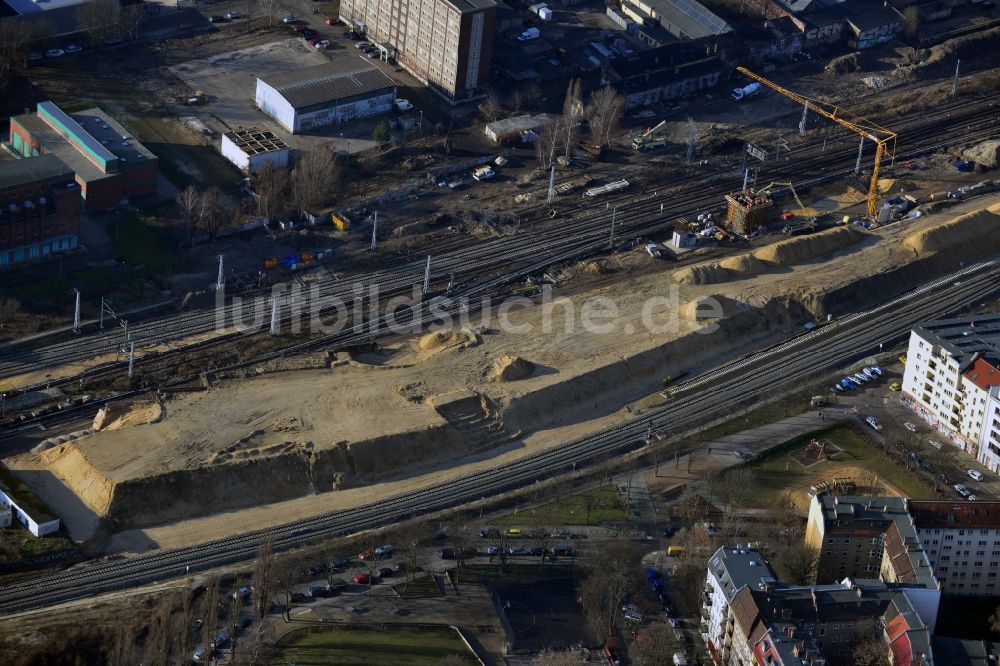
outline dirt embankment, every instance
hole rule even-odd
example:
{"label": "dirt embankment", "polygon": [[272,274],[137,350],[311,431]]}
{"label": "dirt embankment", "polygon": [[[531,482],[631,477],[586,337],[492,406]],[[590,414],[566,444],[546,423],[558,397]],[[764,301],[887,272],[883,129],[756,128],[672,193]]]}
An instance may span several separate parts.
{"label": "dirt embankment", "polygon": [[904,247],[919,256],[931,253],[948,252],[960,247],[964,255],[971,252],[981,258],[1000,252],[1000,203],[984,209],[958,216],[940,225],[916,232],[905,237],[902,243]]}

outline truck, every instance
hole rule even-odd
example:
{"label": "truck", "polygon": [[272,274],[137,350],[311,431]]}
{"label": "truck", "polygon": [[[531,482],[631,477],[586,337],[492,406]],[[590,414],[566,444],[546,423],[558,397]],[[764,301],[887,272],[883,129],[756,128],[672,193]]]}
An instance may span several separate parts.
{"label": "truck", "polygon": [[518,35],[517,40],[520,41],[527,41],[539,38],[540,36],[540,30],[536,27],[529,27]]}
{"label": "truck", "polygon": [[758,94],[761,86],[760,83],[755,82],[746,86],[733,89],[731,93],[731,98],[735,101],[740,101]]}
{"label": "truck", "polygon": [[665,131],[668,123],[665,119],[653,127],[647,129],[643,133],[632,140],[632,148],[637,151],[647,150],[665,145],[667,144],[667,137]]}

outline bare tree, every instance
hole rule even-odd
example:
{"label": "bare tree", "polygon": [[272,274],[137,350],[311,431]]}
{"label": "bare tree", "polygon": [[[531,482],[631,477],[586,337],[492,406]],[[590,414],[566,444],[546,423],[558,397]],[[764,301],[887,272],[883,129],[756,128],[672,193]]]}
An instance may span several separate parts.
{"label": "bare tree", "polygon": [[110,35],[118,25],[120,8],[117,0],[93,0],[80,6],[78,15],[80,23],[89,36],[91,44],[96,46]]}
{"label": "bare tree", "polygon": [[784,569],[790,582],[799,585],[807,585],[815,583],[817,576],[817,570],[820,558],[819,550],[814,547],[804,543],[793,545],[779,557],[778,562],[779,566]]}
{"label": "bare tree", "polygon": [[403,586],[404,591],[418,569],[424,543],[425,528],[418,523],[406,523],[397,531],[396,542],[399,556],[404,564],[407,576]]}
{"label": "bare tree", "polygon": [[903,23],[904,33],[908,39],[912,39],[918,36],[921,22],[920,11],[916,5],[911,5],[905,9],[903,16]]}
{"label": "bare tree", "polygon": [[487,123],[492,122],[498,119],[503,110],[498,92],[492,88],[488,88],[483,98],[478,107],[481,115]]}
{"label": "bare tree", "polygon": [[339,166],[331,152],[324,149],[316,149],[300,156],[291,177],[292,183],[292,194],[295,205],[299,210],[300,214],[309,209],[324,205],[332,200],[332,194],[335,190],[340,174]]}
{"label": "bare tree", "polygon": [[660,622],[648,625],[633,644],[630,653],[631,663],[635,666],[658,666],[665,663],[665,656],[669,655],[677,649],[678,642],[671,627],[665,623]]}
{"label": "bare tree", "polygon": [[213,656],[212,642],[218,621],[220,608],[220,579],[216,576],[212,576],[205,582],[206,590],[203,596],[203,602],[201,607],[202,633],[201,646],[205,648],[208,657]]}
{"label": "bare tree", "polygon": [[877,471],[869,468],[864,470],[860,476],[859,481],[859,485],[862,492],[868,496],[877,496],[882,494],[884,490],[884,486],[881,477]]}
{"label": "bare tree", "polygon": [[540,568],[544,567],[545,560],[551,543],[551,538],[547,530],[540,526],[532,528],[530,534],[535,547],[539,552],[539,564]]}
{"label": "bare tree", "polygon": [[174,601],[174,611],[171,617],[169,634],[175,649],[174,653],[184,661],[191,654],[193,639],[193,613],[192,594],[187,590],[183,590],[176,595]]}
{"label": "bare tree", "polygon": [[230,659],[234,660],[237,653],[238,634],[240,629],[243,604],[244,598],[240,591],[243,586],[243,578],[240,576],[236,576],[233,586],[233,590],[228,599],[228,611],[226,619],[226,627],[229,633],[230,649]]}
{"label": "bare tree", "polygon": [[286,201],[289,182],[289,174],[287,168],[276,166],[273,162],[267,161],[253,177],[253,183],[258,205],[258,211],[260,215],[269,218],[280,210]]}
{"label": "bare tree", "polygon": [[624,110],[624,99],[609,85],[591,94],[590,104],[585,108],[585,114],[588,119],[593,137],[594,143],[601,147],[609,147],[611,143],[611,137],[614,130],[617,126]]}
{"label": "bare tree", "polygon": [[136,636],[138,628],[134,620],[127,620],[116,625],[114,631],[108,657],[108,666],[131,666],[141,659],[137,644]]}
{"label": "bare tree", "polygon": [[542,129],[539,133],[536,142],[536,151],[538,166],[542,171],[548,171],[555,162],[556,155],[559,151],[559,147],[564,136],[563,129],[564,119],[559,118]]}
{"label": "bare tree", "polygon": [[509,556],[507,543],[508,539],[505,530],[498,528],[492,528],[489,533],[490,542],[492,547],[496,552],[490,555],[491,561],[495,555],[497,559],[499,573],[502,575]]}
{"label": "bare tree", "polygon": [[253,595],[254,619],[259,623],[263,621],[269,610],[276,593],[278,583],[276,558],[273,551],[273,537],[269,531],[262,538],[257,553],[257,557],[254,564],[252,593]]}
{"label": "bare tree", "polygon": [[144,8],[142,3],[136,3],[122,6],[119,11],[118,26],[121,34],[131,41],[135,42],[138,38],[140,28],[144,13]]}
{"label": "bare tree", "polygon": [[24,56],[24,48],[27,42],[28,33],[23,28],[20,23],[10,17],[0,19],[0,90],[8,74],[12,69],[15,63]]}
{"label": "bare tree", "polygon": [[577,666],[584,663],[581,653],[568,650],[554,650],[551,648],[546,648],[536,655],[532,662],[532,666]]}
{"label": "bare tree", "polygon": [[456,560],[459,567],[465,566],[464,565],[467,554],[471,547],[473,536],[471,523],[467,516],[459,516],[449,531],[454,548]]}
{"label": "bare tree", "polygon": [[571,157],[574,143],[574,139],[579,123],[578,118],[583,115],[583,107],[581,99],[581,78],[571,78],[567,86],[563,109],[563,126],[565,150],[564,155],[567,159]]}
{"label": "bare tree", "polygon": [[157,601],[150,614],[147,634],[144,645],[144,654],[143,663],[153,666],[166,666],[170,662],[173,639],[171,635],[171,616],[173,604],[173,595],[162,595]]}
{"label": "bare tree", "polygon": [[278,5],[277,0],[259,0],[261,11],[265,18],[268,27],[273,27],[276,23],[276,12]]}
{"label": "bare tree", "polygon": [[197,225],[200,230],[208,234],[209,238],[214,238],[215,233],[220,227],[223,221],[222,196],[221,190],[216,186],[212,186],[202,192],[199,198],[196,213]]}
{"label": "bare tree", "polygon": [[185,224],[186,239],[190,242],[192,224],[197,214],[200,204],[200,194],[196,188],[192,185],[188,185],[188,187],[178,192],[175,196],[175,200],[183,217]]}
{"label": "bare tree", "polygon": [[[290,612],[294,587],[299,582],[299,572],[301,569],[301,562],[295,558],[291,557],[284,557],[279,560],[275,568],[276,586],[276,590],[282,601],[282,611],[285,621],[290,621]],[[331,567],[327,567],[327,571],[332,571]]]}
{"label": "bare tree", "polygon": [[516,114],[521,112],[525,104],[525,93],[520,89],[515,89],[510,96],[510,104],[512,113]]}

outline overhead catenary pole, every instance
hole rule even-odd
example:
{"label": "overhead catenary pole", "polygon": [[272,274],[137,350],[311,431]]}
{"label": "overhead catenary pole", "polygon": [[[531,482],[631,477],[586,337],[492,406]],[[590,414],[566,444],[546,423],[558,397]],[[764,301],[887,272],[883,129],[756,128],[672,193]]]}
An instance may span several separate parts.
{"label": "overhead catenary pole", "polygon": [[750,172],[749,168],[746,168],[744,175],[743,183],[742,187],[742,191],[746,191],[748,185]]}
{"label": "overhead catenary pole", "polygon": [[550,173],[549,187],[548,190],[547,203],[551,204],[554,198],[555,190],[555,168],[554,164],[551,168]]}
{"label": "overhead catenary pole", "polygon": [[377,225],[377,218],[378,214],[376,210],[374,214],[371,242],[370,251],[375,253],[376,249]]}
{"label": "overhead catenary pole", "polygon": [[432,256],[428,254],[426,263],[423,284],[422,293],[424,294],[428,293],[430,288],[431,272],[431,268]]}
{"label": "overhead catenary pole", "polygon": [[862,136],[860,140],[858,152],[855,169],[855,175],[859,175],[861,167],[862,154],[864,143],[864,136]]}
{"label": "overhead catenary pole", "polygon": [[272,295],[271,303],[270,336],[277,336],[279,331],[278,312],[278,303],[276,295]]}
{"label": "overhead catenary pole", "polygon": [[105,305],[105,301],[102,295],[100,305],[99,326],[99,330],[103,330],[103,324]]}
{"label": "overhead catenary pole", "polygon": [[129,350],[128,373],[128,378],[131,379],[133,375],[134,365],[134,343],[129,342]]}
{"label": "overhead catenary pole", "polygon": [[954,75],[951,93],[952,98],[957,96],[957,85],[960,69],[960,59],[958,59],[956,63],[955,73]]}
{"label": "overhead catenary pole", "polygon": [[807,117],[809,106],[807,102],[803,106],[803,111],[802,116],[800,120],[799,127],[799,132],[800,136],[805,136]]}
{"label": "overhead catenary pole", "polygon": [[617,206],[612,209],[611,228],[609,242],[609,248],[613,248],[614,244],[615,236],[615,228],[616,220]]}
{"label": "overhead catenary pole", "polygon": [[79,332],[80,326],[81,295],[80,290],[78,289],[74,289],[75,295],[75,305],[73,329],[75,333]]}

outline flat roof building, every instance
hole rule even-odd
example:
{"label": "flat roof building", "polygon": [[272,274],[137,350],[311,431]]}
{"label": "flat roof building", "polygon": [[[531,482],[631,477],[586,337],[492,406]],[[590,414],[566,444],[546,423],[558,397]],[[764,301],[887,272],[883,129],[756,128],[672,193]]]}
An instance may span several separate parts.
{"label": "flat roof building", "polygon": [[[649,27],[659,26],[677,38],[682,40],[695,39],[732,32],[732,28],[728,23],[695,0],[623,0],[622,5],[623,12],[637,23]],[[658,42],[650,46],[661,46]]]}
{"label": "flat roof building", "polygon": [[396,87],[393,81],[379,69],[359,57],[349,57],[329,63],[257,79],[255,100],[258,107],[293,134],[326,125],[347,122],[357,118],[386,113],[392,109],[396,93]]}
{"label": "flat roof building", "polygon": [[80,223],[80,188],[76,185],[74,172],[55,155],[42,155],[15,160],[0,161],[0,269],[29,260],[45,258],[57,252],[68,251],[77,248]]}
{"label": "flat roof building", "polygon": [[37,103],[36,113],[12,117],[10,123],[10,141],[15,151],[25,156],[48,154],[56,155],[73,170],[87,210],[92,213],[104,211],[117,205],[126,197],[150,194],[156,191],[158,178],[158,158],[110,116],[98,107],[67,115],[51,101]]}
{"label": "flat roof building", "polygon": [[223,134],[221,145],[221,154],[245,173],[255,173],[266,163],[271,163],[279,167],[288,166],[290,149],[281,138],[276,136],[267,126],[262,124],[245,128],[241,127]]}
{"label": "flat roof building", "polygon": [[494,0],[341,0],[339,18],[351,28],[363,34],[379,48],[384,58],[393,58],[419,80],[451,101],[460,101],[481,95],[489,81],[497,7]]}

